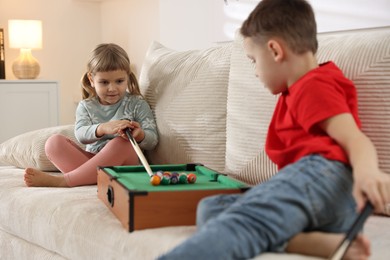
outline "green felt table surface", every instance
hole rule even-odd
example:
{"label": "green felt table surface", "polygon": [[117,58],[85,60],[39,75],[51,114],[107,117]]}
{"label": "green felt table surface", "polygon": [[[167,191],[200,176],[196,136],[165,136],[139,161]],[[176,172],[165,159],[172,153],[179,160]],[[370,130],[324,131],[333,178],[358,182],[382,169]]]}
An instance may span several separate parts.
{"label": "green felt table surface", "polygon": [[190,164],[174,164],[170,165],[151,165],[151,169],[155,173],[158,171],[165,171],[190,174],[188,173],[194,173],[197,177],[196,183],[192,184],[174,184],[153,186],[150,182],[150,177],[145,170],[143,166],[118,166],[102,167],[103,170],[114,178],[120,183],[124,185],[128,190],[137,191],[157,192],[166,191],[216,190],[231,189],[245,189],[250,187],[247,184],[222,174],[202,165]]}

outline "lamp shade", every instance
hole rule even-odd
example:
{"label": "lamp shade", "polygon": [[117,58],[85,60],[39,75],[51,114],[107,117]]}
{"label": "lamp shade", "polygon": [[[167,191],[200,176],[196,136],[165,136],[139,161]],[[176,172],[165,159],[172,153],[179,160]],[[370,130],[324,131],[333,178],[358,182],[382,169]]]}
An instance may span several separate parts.
{"label": "lamp shade", "polygon": [[36,20],[8,20],[9,40],[9,48],[28,49],[42,49],[42,21]]}

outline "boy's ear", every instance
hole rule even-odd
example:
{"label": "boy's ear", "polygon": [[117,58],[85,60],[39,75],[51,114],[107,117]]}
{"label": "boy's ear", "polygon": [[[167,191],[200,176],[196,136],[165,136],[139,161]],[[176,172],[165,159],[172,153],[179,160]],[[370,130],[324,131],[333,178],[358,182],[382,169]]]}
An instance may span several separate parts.
{"label": "boy's ear", "polygon": [[284,57],[285,54],[283,49],[281,45],[277,40],[272,39],[270,40],[269,40],[267,45],[268,47],[268,49],[276,62],[277,62],[281,61]]}

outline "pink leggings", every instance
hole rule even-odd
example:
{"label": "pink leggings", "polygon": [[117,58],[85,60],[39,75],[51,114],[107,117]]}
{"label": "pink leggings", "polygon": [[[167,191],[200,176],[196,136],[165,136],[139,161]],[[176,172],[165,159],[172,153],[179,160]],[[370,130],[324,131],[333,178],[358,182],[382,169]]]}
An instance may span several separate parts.
{"label": "pink leggings", "polygon": [[121,137],[116,137],[108,142],[105,146],[99,153],[95,154],[86,151],[81,148],[71,140],[64,136],[59,134],[55,134],[46,140],[45,149],[46,154],[49,159],[64,175],[66,183],[71,187],[86,185],[92,185],[97,183],[97,166],[104,166],[139,165],[138,157],[129,141]]}

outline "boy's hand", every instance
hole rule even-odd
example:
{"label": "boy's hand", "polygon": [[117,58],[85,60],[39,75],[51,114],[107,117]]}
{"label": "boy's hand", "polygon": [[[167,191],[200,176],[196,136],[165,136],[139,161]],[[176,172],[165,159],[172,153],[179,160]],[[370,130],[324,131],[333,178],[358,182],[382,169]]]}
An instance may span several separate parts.
{"label": "boy's hand", "polygon": [[353,176],[354,180],[353,195],[356,201],[358,211],[360,212],[368,199],[374,207],[376,213],[384,213],[385,207],[386,204],[390,203],[390,175],[383,172],[379,169],[376,149],[371,141],[358,127],[352,115],[348,113],[344,113],[328,118],[320,123],[321,128],[341,146],[347,154],[353,169]]}
{"label": "boy's hand", "polygon": [[376,213],[384,213],[386,204],[390,204],[390,175],[387,174],[378,169],[377,169],[369,173],[360,172],[357,170],[355,170],[354,175],[354,180],[353,195],[357,203],[357,208],[360,213],[367,199],[369,200],[374,207]]}

